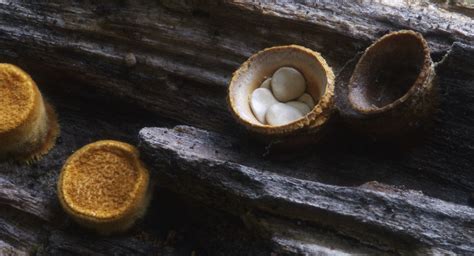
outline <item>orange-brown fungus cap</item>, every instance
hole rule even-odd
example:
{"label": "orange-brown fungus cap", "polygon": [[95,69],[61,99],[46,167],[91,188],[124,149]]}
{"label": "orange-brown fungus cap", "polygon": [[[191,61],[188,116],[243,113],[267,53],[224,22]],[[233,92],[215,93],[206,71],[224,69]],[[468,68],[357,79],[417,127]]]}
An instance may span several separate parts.
{"label": "orange-brown fungus cap", "polygon": [[43,99],[41,94],[32,78],[25,72],[19,68],[13,65],[0,63],[0,158],[5,159],[17,159],[29,161],[36,159],[45,154],[54,146],[56,138],[59,132],[59,128],[55,114],[53,110]]}
{"label": "orange-brown fungus cap", "polygon": [[139,158],[139,152],[134,146],[118,141],[105,140],[96,142],[85,146],[70,156],[62,170],[58,185],[58,196],[63,207],[78,223],[106,234],[115,232],[124,231],[131,226],[140,217],[144,214],[149,201],[149,173]]}

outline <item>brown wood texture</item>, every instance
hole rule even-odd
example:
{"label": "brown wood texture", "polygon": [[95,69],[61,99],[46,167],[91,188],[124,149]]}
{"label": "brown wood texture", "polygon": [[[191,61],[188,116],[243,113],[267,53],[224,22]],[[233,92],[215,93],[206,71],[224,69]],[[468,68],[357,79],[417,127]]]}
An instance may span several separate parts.
{"label": "brown wood texture", "polygon": [[[0,163],[0,254],[53,255],[189,255],[193,251],[200,255],[268,255],[272,252],[294,254],[420,254],[453,253],[469,255],[474,251],[473,173],[474,133],[474,21],[465,13],[424,1],[407,5],[374,1],[211,1],[172,1],[0,1],[0,62],[11,62],[27,70],[37,82],[44,95],[56,107],[62,128],[62,134],[55,149],[42,160],[32,165]],[[344,85],[360,52],[382,34],[401,29],[413,29],[423,34],[430,44],[433,59],[440,62],[437,66],[441,103],[430,130],[411,147],[378,143],[350,132],[336,114],[334,128],[321,143],[287,157],[267,152],[264,145],[254,144],[231,118],[225,101],[227,86],[233,71],[252,54],[264,48],[277,45],[298,44],[321,52],[335,71],[339,85]],[[148,214],[132,231],[120,236],[101,237],[80,228],[63,213],[57,201],[55,188],[59,171],[66,158],[79,147],[99,139],[117,139],[140,145],[144,156],[154,171],[159,188]],[[170,128],[177,124],[189,125]]]}

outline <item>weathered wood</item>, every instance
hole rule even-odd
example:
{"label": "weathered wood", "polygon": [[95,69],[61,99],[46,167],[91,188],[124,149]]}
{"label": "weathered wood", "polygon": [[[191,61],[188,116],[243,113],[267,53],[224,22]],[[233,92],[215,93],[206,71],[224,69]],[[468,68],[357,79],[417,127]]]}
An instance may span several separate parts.
{"label": "weathered wood", "polygon": [[[56,186],[59,172],[66,159],[76,150],[86,144],[101,139],[116,139],[137,145],[137,134],[141,127],[151,125],[167,127],[170,123],[142,110],[115,100],[102,98],[93,91],[88,90],[88,98],[77,98],[77,92],[63,91],[61,86],[51,84],[45,88],[46,81],[37,81],[45,96],[57,110],[62,129],[58,144],[45,158],[31,165],[4,162],[0,163],[0,255],[158,255],[190,255],[193,250],[203,254],[224,253],[239,251],[249,255],[269,255],[269,250],[262,240],[255,239],[244,228],[239,220],[225,216],[205,214],[210,210],[188,205],[174,194],[158,188],[147,215],[130,231],[122,235],[102,237],[80,227],[72,221],[60,207],[56,193]],[[169,243],[169,233],[174,233],[178,242]],[[225,239],[228,243],[222,245],[221,239]],[[236,232],[226,232],[229,228]],[[253,239],[250,244],[246,239]]]}
{"label": "weathered wood", "polygon": [[[292,161],[279,161],[273,162],[266,158],[249,161],[245,155],[240,155],[236,152],[230,152],[228,157],[251,166],[266,167],[269,163],[273,172],[309,180],[319,181],[330,184],[349,186],[362,184],[374,180],[388,184],[421,191],[427,195],[460,204],[467,204],[474,187],[472,174],[469,167],[473,165],[473,159],[469,157],[472,152],[473,138],[467,135],[474,132],[472,124],[474,109],[471,102],[474,96],[473,73],[472,73],[474,48],[460,44],[454,44],[451,51],[437,67],[441,97],[440,105],[434,120],[426,134],[415,143],[409,146],[393,144],[375,144],[369,139],[350,132],[350,127],[344,126],[340,124],[333,127],[333,131],[322,144],[313,147],[314,152],[304,156],[298,156]],[[240,147],[248,141],[247,136],[240,136],[232,140],[236,147]],[[266,151],[261,144],[250,148],[258,154],[264,156]],[[346,69],[338,75],[339,82],[347,78]]]}
{"label": "weathered wood", "polygon": [[9,206],[33,215],[44,220],[48,221],[52,220],[51,211],[49,203],[45,196],[36,194],[39,192],[29,191],[21,188],[12,183],[8,180],[0,176],[0,204]]}
{"label": "weathered wood", "polygon": [[[31,73],[44,93],[58,109],[63,131],[59,144],[44,160],[30,166],[0,162],[0,253],[35,254],[118,254],[179,253],[164,245],[163,238],[156,234],[163,223],[159,216],[170,204],[155,202],[157,208],[143,220],[153,228],[140,223],[135,231],[117,237],[101,238],[76,227],[63,213],[57,204],[55,188],[58,173],[65,159],[80,146],[99,139],[120,139],[134,144],[138,142],[136,135],[141,127],[168,126],[175,123],[161,119],[167,117],[179,122],[227,134],[223,136],[191,128],[159,129],[163,136],[148,142],[142,135],[143,148],[156,166],[165,166],[158,174],[161,184],[199,202],[212,197],[214,205],[242,217],[249,226],[257,229],[256,233],[268,235],[277,246],[291,253],[385,253],[419,254],[455,252],[469,254],[472,250],[472,209],[466,205],[474,190],[474,179],[470,170],[474,164],[471,156],[474,148],[473,134],[474,60],[474,21],[466,16],[449,12],[425,1],[408,6],[389,1],[382,4],[372,1],[260,1],[213,1],[107,1],[99,3],[68,1],[0,1],[0,61],[16,63]],[[341,126],[337,126],[325,141],[305,155],[297,155],[287,161],[259,156],[268,155],[262,145],[254,145],[243,135],[228,137],[238,131],[228,112],[225,101],[226,87],[232,72],[250,55],[266,47],[284,44],[299,44],[321,52],[339,74],[338,80],[350,73],[350,60],[384,32],[406,28],[417,30],[427,38],[437,61],[449,52],[437,69],[442,90],[440,110],[436,117],[434,128],[414,147],[407,149],[360,140]],[[200,243],[185,240],[188,255],[196,244],[210,247],[208,253],[267,255],[272,251],[242,228],[239,221],[222,219],[231,226],[215,228],[215,219],[207,217],[203,208],[178,220],[177,211],[193,212],[188,209],[174,208],[166,220],[176,223],[195,215],[199,216],[199,229],[206,227],[214,232],[204,234],[187,229],[191,237],[203,237]],[[161,116],[133,108],[125,102],[140,106]],[[135,238],[143,231],[149,239]],[[373,185],[372,179],[387,185]]]}
{"label": "weathered wood", "polygon": [[394,251],[409,247],[418,248],[416,242],[458,253],[474,252],[474,233],[471,225],[474,220],[474,211],[471,207],[449,203],[441,200],[428,197],[419,192],[394,189],[390,191],[374,191],[370,189],[329,185],[281,175],[275,173],[276,164],[268,163],[255,166],[251,163],[261,162],[260,157],[247,153],[245,148],[239,151],[235,149],[236,141],[213,133],[184,126],[179,126],[174,129],[160,128],[145,128],[140,133],[142,149],[146,154],[150,164],[158,170],[160,175],[172,181],[162,184],[177,191],[207,203],[224,208],[235,214],[243,214],[247,210],[256,210],[279,216],[330,227],[336,232],[383,250]]}
{"label": "weathered wood", "polygon": [[5,255],[29,255],[35,252],[37,247],[42,241],[44,237],[44,231],[40,229],[39,225],[33,221],[29,220],[27,216],[10,211],[7,209],[2,208],[0,215],[0,254]]}
{"label": "weathered wood", "polygon": [[[421,130],[421,134],[416,134],[417,138],[408,138],[415,140],[415,146],[407,148],[405,154],[395,145],[385,145],[377,150],[384,150],[382,154],[390,156],[382,157],[375,152],[370,152],[387,163],[387,159],[391,166],[384,166],[383,169],[389,169],[393,172],[402,173],[406,171],[417,177],[410,178],[420,184],[419,178],[428,175],[427,179],[439,179],[443,183],[447,181],[458,189],[463,189],[468,193],[461,197],[465,199],[455,201],[466,204],[470,193],[474,188],[474,180],[470,171],[473,161],[468,155],[472,153],[474,142],[468,134],[474,132],[472,125],[474,121],[472,114],[474,110],[472,103],[474,96],[474,84],[472,80],[474,76],[472,69],[474,65],[474,47],[458,43],[454,43],[449,52],[440,62],[436,64],[437,82],[439,89],[439,106],[433,118],[434,120]],[[347,123],[341,128],[347,131],[351,130],[351,119],[356,115],[348,111],[347,100],[343,100],[347,95],[347,82],[358,59],[356,56],[352,61],[348,62],[344,69],[338,74],[336,90],[336,95],[337,108]],[[430,187],[416,188],[429,194]],[[365,140],[370,142],[370,138],[362,137],[361,144]],[[350,134],[354,137],[364,136],[359,134]],[[456,199],[461,199],[457,194]],[[438,189],[436,185],[432,187]]]}
{"label": "weathered wood", "polygon": [[[433,4],[393,5],[378,4],[372,1],[264,1],[260,2],[221,0],[214,1],[103,1],[99,4],[71,1],[50,1],[42,3],[26,1],[1,1],[0,6],[0,28],[1,60],[17,63],[51,79],[77,79],[98,88],[103,92],[127,99],[162,115],[187,124],[218,131],[235,130],[225,102],[226,87],[233,71],[250,55],[266,47],[285,44],[299,44],[321,52],[335,69],[339,70],[347,60],[369,45],[371,41],[389,31],[409,28],[422,32],[437,56],[446,51],[455,40],[469,44],[474,42],[474,21],[465,16],[445,11]],[[137,64],[130,67],[125,60],[127,54],[134,54]]]}
{"label": "weathered wood", "polygon": [[4,255],[9,255],[7,256],[13,255],[20,256],[27,255],[27,252],[20,250],[13,246],[5,242],[0,240],[0,253],[2,253]]}
{"label": "weathered wood", "polygon": [[[66,158],[78,148],[94,140],[106,138],[118,139],[133,143],[135,139],[134,133],[145,123],[139,114],[130,115],[118,104],[111,105],[105,102],[101,104],[97,99],[83,102],[70,95],[49,88],[42,91],[55,107],[60,117],[60,122],[62,130],[57,146],[44,158],[40,161],[31,165],[16,163],[0,163],[0,238],[4,243],[0,248],[7,253],[12,250],[16,253],[28,255],[75,254],[85,253],[89,255],[110,255],[111,253],[144,255],[151,252],[160,252],[160,248],[154,246],[149,242],[145,242],[128,237],[103,239],[78,228],[61,209],[56,194],[57,176]],[[43,88],[42,83],[38,83],[40,88]],[[158,119],[153,122],[159,125]],[[114,112],[111,111],[113,105]]]}
{"label": "weathered wood", "polygon": [[[164,181],[163,185],[201,201],[215,205],[235,214],[246,216],[248,211],[256,213],[257,217],[251,217],[249,222],[263,233],[269,233],[275,243],[291,252],[308,253],[323,253],[333,247],[339,252],[354,252],[352,247],[345,246],[347,237],[387,253],[417,254],[454,253],[469,254],[474,251],[473,233],[474,209],[466,205],[473,190],[473,175],[470,170],[474,162],[471,156],[474,142],[470,135],[473,131],[473,112],[472,100],[474,96],[473,72],[474,48],[464,44],[455,43],[436,68],[441,95],[439,109],[424,137],[409,147],[405,145],[374,143],[368,138],[347,132],[350,127],[343,127],[341,121],[322,144],[312,147],[312,152],[292,156],[291,161],[279,160],[281,154],[267,156],[262,146],[251,142],[244,136],[235,138],[186,126],[179,126],[173,129],[163,128],[143,128],[140,133],[141,147],[149,162]],[[346,64],[338,76],[338,89],[341,94],[357,58]],[[325,241],[314,237],[321,236],[321,226],[343,236]],[[294,226],[293,221],[303,222],[302,226]],[[379,185],[371,180],[376,180],[389,185]],[[338,108],[345,107],[338,101]]]}

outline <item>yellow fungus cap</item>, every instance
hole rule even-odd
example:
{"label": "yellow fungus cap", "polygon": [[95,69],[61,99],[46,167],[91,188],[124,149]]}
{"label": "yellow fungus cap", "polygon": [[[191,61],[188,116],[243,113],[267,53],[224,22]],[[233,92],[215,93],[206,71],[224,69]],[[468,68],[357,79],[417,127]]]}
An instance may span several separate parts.
{"label": "yellow fungus cap", "polygon": [[5,159],[18,159],[30,161],[36,159],[45,154],[54,146],[56,138],[59,132],[59,127],[56,116],[52,108],[49,104],[45,103],[40,92],[35,83],[29,75],[18,67],[10,64],[0,63],[0,158]]}
{"label": "yellow fungus cap", "polygon": [[80,224],[106,234],[126,230],[140,217],[144,214],[150,198],[149,179],[149,173],[140,159],[138,150],[133,146],[126,143],[109,140],[105,140],[86,145],[69,157],[62,170],[58,185],[58,197],[64,209]]}

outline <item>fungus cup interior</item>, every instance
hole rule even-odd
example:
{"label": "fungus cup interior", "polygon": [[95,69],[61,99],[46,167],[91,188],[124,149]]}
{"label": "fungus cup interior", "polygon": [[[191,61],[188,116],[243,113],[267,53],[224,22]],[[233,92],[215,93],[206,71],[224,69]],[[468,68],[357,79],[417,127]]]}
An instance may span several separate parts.
{"label": "fungus cup interior", "polygon": [[428,47],[421,35],[411,31],[405,32],[398,32],[385,36],[368,48],[357,64],[350,81],[349,88],[349,99],[352,105],[357,109],[364,112],[375,111],[381,111],[391,107],[398,101],[408,94],[411,88],[423,81],[422,77],[423,72],[428,66],[424,64],[429,57]]}
{"label": "fungus cup interior", "polygon": [[[291,67],[296,69],[303,74],[306,84],[306,92],[310,94],[317,104],[326,91],[327,83],[327,78],[325,70],[318,58],[322,58],[316,53],[308,49],[298,46],[281,46],[267,49],[260,52],[254,55],[237,70],[232,80],[229,90],[229,95],[232,109],[240,118],[254,126],[269,127],[278,127],[262,124],[256,119],[250,107],[250,99],[252,92],[260,86],[266,78],[271,77],[275,71],[282,67]],[[293,122],[298,122],[299,119]]]}

